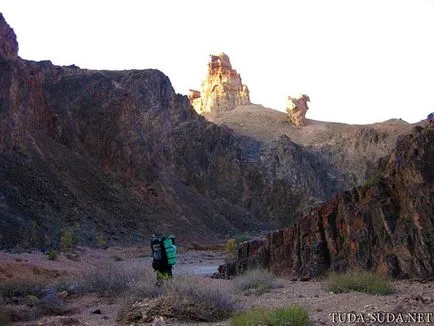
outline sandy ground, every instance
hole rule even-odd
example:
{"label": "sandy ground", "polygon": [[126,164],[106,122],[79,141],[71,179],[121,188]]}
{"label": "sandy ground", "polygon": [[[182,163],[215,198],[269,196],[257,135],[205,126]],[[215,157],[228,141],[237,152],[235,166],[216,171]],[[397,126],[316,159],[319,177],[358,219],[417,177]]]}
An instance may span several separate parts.
{"label": "sandy ground", "polygon": [[[360,293],[337,294],[329,292],[325,281],[312,281],[306,282],[282,280],[283,287],[275,289],[260,295],[253,294],[235,296],[236,303],[244,308],[255,307],[265,307],[269,308],[282,307],[292,304],[298,304],[308,309],[313,325],[351,325],[348,321],[340,324],[337,313],[347,313],[368,316],[369,313],[384,312],[402,313],[419,312],[434,313],[434,282],[423,283],[415,281],[397,281],[393,283],[397,290],[395,294],[387,296],[377,296]],[[50,282],[66,277],[75,277],[108,261],[118,264],[124,268],[148,268],[151,263],[150,252],[145,248],[110,248],[106,250],[98,250],[86,248],[78,248],[77,252],[78,256],[68,258],[62,255],[55,261],[48,260],[46,256],[39,252],[25,253],[12,253],[0,252],[0,283],[13,282],[22,282],[32,280],[40,282]],[[118,311],[125,302],[120,298],[110,299],[100,298],[95,295],[83,295],[85,296],[65,298],[69,307],[73,308],[73,313],[63,317],[47,317],[38,321],[23,323],[16,323],[12,325],[73,325],[77,320],[81,326],[116,325],[115,321]],[[207,251],[189,251],[179,254],[178,263],[173,272],[178,275],[192,273],[206,276],[215,272],[219,264],[223,262],[225,256],[223,252]],[[229,321],[207,324],[199,323],[182,323],[165,321],[153,324],[188,325],[230,325]],[[233,281],[208,279],[220,288],[229,285]],[[430,323],[417,323],[417,325],[428,325],[434,323],[434,316],[431,315]],[[429,319],[425,314],[425,322]],[[345,316],[340,314],[341,320]],[[368,322],[364,324],[375,325]]]}

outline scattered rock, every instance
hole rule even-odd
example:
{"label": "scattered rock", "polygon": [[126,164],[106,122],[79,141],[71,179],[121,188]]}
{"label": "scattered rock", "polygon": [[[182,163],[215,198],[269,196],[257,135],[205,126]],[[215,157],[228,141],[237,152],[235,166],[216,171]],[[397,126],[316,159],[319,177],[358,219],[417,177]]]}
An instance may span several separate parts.
{"label": "scattered rock", "polygon": [[102,313],[100,309],[97,309],[91,313],[95,314],[102,314]]}

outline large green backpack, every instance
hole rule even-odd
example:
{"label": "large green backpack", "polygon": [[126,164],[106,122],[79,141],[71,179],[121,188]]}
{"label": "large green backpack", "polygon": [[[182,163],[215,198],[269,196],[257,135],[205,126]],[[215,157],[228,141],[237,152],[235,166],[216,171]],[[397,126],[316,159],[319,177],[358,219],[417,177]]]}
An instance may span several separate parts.
{"label": "large green backpack", "polygon": [[173,236],[169,236],[163,240],[163,244],[165,249],[169,265],[175,265],[176,263],[176,247],[173,242],[174,238]]}

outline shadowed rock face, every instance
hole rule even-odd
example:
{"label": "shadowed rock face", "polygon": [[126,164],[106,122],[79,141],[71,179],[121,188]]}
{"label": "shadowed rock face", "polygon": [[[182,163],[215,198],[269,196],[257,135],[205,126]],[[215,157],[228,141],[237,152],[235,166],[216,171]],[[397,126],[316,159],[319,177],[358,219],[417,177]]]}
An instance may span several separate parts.
{"label": "shadowed rock face", "polygon": [[340,193],[322,205],[299,216],[295,226],[270,233],[266,237],[243,243],[240,247],[237,261],[220,267],[220,273],[227,277],[257,266],[266,267],[280,274],[294,274],[305,277],[314,277],[328,270],[343,271],[347,269],[358,268],[372,270],[395,277],[420,277],[425,278],[434,276],[434,179],[434,124],[430,123],[426,128],[415,127],[412,133],[400,138],[393,153],[381,162],[382,176],[372,182],[370,186],[358,187],[346,192]]}
{"label": "shadowed rock face", "polygon": [[[288,182],[270,182],[257,167],[250,165],[238,138],[234,137],[231,130],[211,124],[193,110],[187,97],[175,93],[168,78],[158,70],[130,71],[100,71],[82,70],[75,66],[64,67],[54,66],[49,61],[33,62],[2,55],[0,59],[0,247],[31,246],[45,247],[54,245],[64,230],[73,229],[78,241],[85,244],[95,244],[97,236],[103,236],[107,241],[128,243],[146,240],[155,231],[175,233],[178,239],[211,242],[245,231],[258,232],[266,228],[269,220],[278,221],[291,214],[298,201],[297,195],[287,190]],[[2,21],[2,30],[9,27]]]}
{"label": "shadowed rock face", "polygon": [[0,13],[0,57],[4,57],[10,59],[17,58],[18,54],[18,43],[16,39],[16,36],[13,30],[6,22],[4,18],[2,13]]}
{"label": "shadowed rock face", "polygon": [[240,75],[232,67],[229,57],[226,54],[222,53],[218,55],[211,55],[208,67],[208,73],[207,77],[202,83],[200,92],[191,89],[189,96],[190,101],[196,112],[209,118],[213,118],[219,116],[224,112],[232,110],[237,106],[250,104],[248,87],[242,84]]}

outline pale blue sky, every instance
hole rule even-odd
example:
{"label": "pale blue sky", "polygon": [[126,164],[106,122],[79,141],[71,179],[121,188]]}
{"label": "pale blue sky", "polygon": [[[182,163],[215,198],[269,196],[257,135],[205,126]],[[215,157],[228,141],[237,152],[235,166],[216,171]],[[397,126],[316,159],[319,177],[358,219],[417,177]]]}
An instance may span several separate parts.
{"label": "pale blue sky", "polygon": [[159,69],[169,76],[176,91],[187,95],[189,88],[199,89],[206,73],[209,54],[223,52],[229,55],[233,65],[249,88],[252,102],[284,111],[287,96],[305,92],[310,96],[311,102],[307,117],[312,119],[353,123],[367,123],[397,118],[412,122],[421,120],[434,110],[434,0],[291,0],[243,1],[227,0],[211,1],[203,0],[81,1],[46,1],[3,0],[0,9],[17,34],[22,58],[34,60],[48,59],[59,65],[75,64],[83,68],[104,69],[137,69],[154,68]]}

